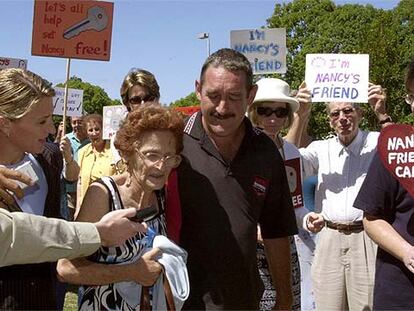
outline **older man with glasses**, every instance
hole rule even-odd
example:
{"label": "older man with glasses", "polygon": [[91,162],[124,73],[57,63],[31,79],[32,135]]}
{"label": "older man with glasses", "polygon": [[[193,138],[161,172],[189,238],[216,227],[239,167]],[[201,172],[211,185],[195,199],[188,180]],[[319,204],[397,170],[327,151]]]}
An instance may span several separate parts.
{"label": "older man with glasses", "polygon": [[[337,310],[372,310],[372,293],[374,278],[376,247],[363,230],[362,220],[363,212],[353,207],[354,200],[358,193],[376,149],[379,133],[360,130],[359,125],[363,117],[362,112],[358,104],[343,102],[327,103],[327,110],[331,128],[336,132],[336,137],[312,142],[308,147],[300,149],[304,168],[304,177],[315,175],[319,176],[315,199],[315,212],[308,213],[304,218],[304,229],[318,234],[315,256],[312,267],[312,279],[316,304],[316,309]],[[370,84],[368,92],[368,100],[376,115],[382,127],[392,120],[385,112],[385,92],[381,86]],[[310,116],[310,105],[302,106],[295,115],[293,124],[288,137],[300,137],[304,127],[300,125]]]}

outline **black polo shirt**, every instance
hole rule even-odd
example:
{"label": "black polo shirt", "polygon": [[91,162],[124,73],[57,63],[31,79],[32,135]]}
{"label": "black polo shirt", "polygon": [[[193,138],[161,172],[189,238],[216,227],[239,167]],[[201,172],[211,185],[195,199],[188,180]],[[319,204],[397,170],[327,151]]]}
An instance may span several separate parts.
{"label": "black polo shirt", "polygon": [[[414,199],[390,172],[386,169],[381,160],[378,153],[376,153],[371,163],[366,177],[355,201],[354,206],[364,211],[364,214],[372,215],[385,220],[389,223],[402,238],[412,245],[414,245]],[[396,258],[386,251],[379,247],[377,253],[373,308],[375,310],[414,310],[414,274],[409,271],[405,266],[403,262]]]}
{"label": "black polo shirt", "polygon": [[260,223],[263,238],[268,239],[288,236],[298,233],[283,161],[274,143],[262,132],[252,127],[248,118],[244,120],[246,132],[237,154],[231,163],[227,163],[219,153],[205,132],[201,120],[201,111],[190,117],[186,123],[184,141],[183,161],[178,170],[178,180],[182,213],[181,244],[188,252],[188,266],[191,286],[190,297],[185,306],[187,310],[204,309],[237,309],[241,310],[257,309],[262,293],[262,285],[258,275],[256,259],[257,224]]}

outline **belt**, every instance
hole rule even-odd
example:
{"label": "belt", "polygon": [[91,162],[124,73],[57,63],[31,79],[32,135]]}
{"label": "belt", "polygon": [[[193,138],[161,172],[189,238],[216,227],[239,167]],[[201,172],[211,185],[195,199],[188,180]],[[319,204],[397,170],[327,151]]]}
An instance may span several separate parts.
{"label": "belt", "polygon": [[358,221],[345,223],[341,223],[333,222],[326,220],[325,222],[325,226],[331,229],[337,230],[344,233],[354,233],[362,231],[364,229],[362,221]]}

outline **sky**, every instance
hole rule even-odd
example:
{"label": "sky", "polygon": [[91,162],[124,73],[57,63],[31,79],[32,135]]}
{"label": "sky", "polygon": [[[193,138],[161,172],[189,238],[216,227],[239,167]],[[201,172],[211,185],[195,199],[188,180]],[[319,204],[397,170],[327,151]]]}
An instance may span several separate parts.
{"label": "sky", "polygon": [[[212,53],[221,48],[230,46],[230,30],[256,29],[266,25],[267,19],[271,17],[276,3],[286,2],[281,0],[225,0],[217,1],[181,0],[177,1],[165,0],[114,0],[114,12],[110,61],[100,61],[72,59],[71,63],[70,76],[76,76],[87,82],[98,85],[106,91],[111,99],[120,99],[119,90],[123,79],[132,67],[147,69],[155,75],[160,86],[162,104],[167,104],[184,97],[194,91],[194,85],[207,54],[207,40],[197,39],[198,34],[205,32],[210,34],[210,49]],[[40,75],[54,84],[65,82],[66,74],[66,58],[31,56],[32,29],[34,0],[0,0],[0,57],[28,59],[28,69]],[[337,5],[348,3],[371,4],[377,8],[390,9],[398,5],[398,0],[334,0]]]}

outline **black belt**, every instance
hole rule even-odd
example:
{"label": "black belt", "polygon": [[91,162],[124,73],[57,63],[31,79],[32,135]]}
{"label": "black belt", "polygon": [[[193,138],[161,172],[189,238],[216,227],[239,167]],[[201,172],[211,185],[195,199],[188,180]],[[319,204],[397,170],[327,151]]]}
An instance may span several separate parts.
{"label": "black belt", "polygon": [[325,222],[325,226],[331,229],[337,230],[341,232],[348,233],[354,233],[362,231],[364,229],[362,221],[358,221],[345,223],[341,223],[333,222],[326,220]]}

